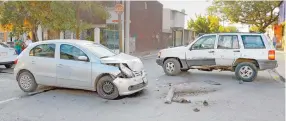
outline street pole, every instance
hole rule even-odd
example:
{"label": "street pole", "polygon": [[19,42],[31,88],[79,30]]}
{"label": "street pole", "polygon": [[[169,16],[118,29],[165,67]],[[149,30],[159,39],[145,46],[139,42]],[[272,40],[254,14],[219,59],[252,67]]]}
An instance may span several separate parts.
{"label": "street pole", "polygon": [[126,7],[125,16],[126,16],[125,21],[125,39],[126,37],[125,42],[125,53],[130,54],[130,43],[129,45],[130,41],[130,2],[131,1],[127,0],[125,2]]}
{"label": "street pole", "polygon": [[119,13],[118,16],[118,25],[119,39],[119,52],[123,52],[122,39],[122,26],[121,17],[121,13]]}
{"label": "street pole", "polygon": [[[122,35],[122,23],[121,16],[123,11],[119,11],[121,12],[118,12],[118,25],[119,39],[119,52],[123,52],[123,48]],[[122,1],[120,1],[122,0],[118,1],[118,4],[122,4]]]}

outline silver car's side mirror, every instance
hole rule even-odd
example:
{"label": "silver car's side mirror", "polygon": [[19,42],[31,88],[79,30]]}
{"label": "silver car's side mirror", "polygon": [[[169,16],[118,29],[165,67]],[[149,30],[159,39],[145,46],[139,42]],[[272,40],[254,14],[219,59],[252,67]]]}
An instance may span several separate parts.
{"label": "silver car's side mirror", "polygon": [[85,56],[80,56],[79,55],[78,60],[83,61],[88,61],[88,58]]}

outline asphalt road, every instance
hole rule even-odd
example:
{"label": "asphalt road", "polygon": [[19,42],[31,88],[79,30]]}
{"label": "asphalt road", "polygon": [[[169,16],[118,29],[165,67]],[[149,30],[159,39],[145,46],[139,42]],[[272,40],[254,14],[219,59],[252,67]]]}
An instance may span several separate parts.
{"label": "asphalt road", "polygon": [[[117,100],[109,100],[101,99],[95,92],[58,88],[41,92],[31,95],[27,95],[20,90],[15,80],[11,69],[0,71],[0,121],[95,121],[135,121],[184,121],[189,120],[212,121],[284,121],[285,115],[285,90],[284,85],[272,79],[270,75],[267,71],[259,72],[258,78],[253,82],[240,84],[235,80],[234,73],[228,72],[205,72],[193,70],[175,77],[166,76],[161,67],[157,66],[155,62],[155,58],[142,59],[148,74],[149,85],[143,92],[129,96],[123,97]],[[210,80],[221,84],[218,91],[210,93],[202,93],[195,95],[186,95],[194,102],[187,104],[176,103],[168,104],[164,104],[164,99],[169,89],[169,85],[184,83],[201,82]],[[285,78],[285,58],[282,54],[278,56],[280,65],[277,69]],[[203,106],[201,101],[207,100],[210,106]],[[38,91],[51,88],[49,87],[41,87]],[[200,112],[194,112],[193,108],[198,108]],[[5,68],[0,66],[1,69]]]}

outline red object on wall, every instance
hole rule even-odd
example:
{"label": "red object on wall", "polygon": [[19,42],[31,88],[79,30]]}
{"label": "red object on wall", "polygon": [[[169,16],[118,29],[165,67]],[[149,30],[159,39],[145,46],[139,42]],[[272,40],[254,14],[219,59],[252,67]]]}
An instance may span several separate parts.
{"label": "red object on wall", "polygon": [[275,26],[274,24],[274,33],[277,39],[277,43],[276,41],[277,45],[277,46],[279,49],[282,45],[282,40],[283,34],[282,33],[283,31],[282,30],[283,28],[281,24],[280,25],[276,24]]}

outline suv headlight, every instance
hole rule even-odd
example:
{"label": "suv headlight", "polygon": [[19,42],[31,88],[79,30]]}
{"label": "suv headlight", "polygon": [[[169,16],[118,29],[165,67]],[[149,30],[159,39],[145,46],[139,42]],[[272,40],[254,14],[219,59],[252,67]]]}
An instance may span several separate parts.
{"label": "suv headlight", "polygon": [[120,63],[119,67],[122,72],[128,77],[130,78],[135,76],[134,75],[132,71],[127,67],[127,64],[124,64]]}

